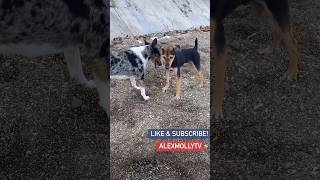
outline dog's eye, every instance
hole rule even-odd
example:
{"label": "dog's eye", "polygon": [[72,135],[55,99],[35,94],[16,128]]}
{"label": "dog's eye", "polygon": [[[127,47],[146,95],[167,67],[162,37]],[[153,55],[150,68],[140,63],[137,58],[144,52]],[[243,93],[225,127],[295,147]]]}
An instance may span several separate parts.
{"label": "dog's eye", "polygon": [[170,59],[173,59],[175,57],[170,56]]}

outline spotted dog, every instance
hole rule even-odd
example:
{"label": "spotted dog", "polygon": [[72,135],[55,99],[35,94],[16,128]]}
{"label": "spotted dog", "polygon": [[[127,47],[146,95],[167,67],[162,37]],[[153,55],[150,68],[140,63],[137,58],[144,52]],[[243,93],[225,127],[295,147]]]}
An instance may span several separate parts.
{"label": "spotted dog", "polygon": [[[125,51],[118,53],[112,53],[110,60],[110,79],[125,79],[129,78],[131,83],[134,88],[140,90],[142,96],[146,101],[150,97],[146,95],[144,81],[144,75],[145,75],[148,62],[150,61],[157,66],[161,66],[160,56],[160,52],[157,46],[157,39],[155,38],[151,45],[145,41],[145,46],[133,47]],[[140,85],[138,87],[136,83],[136,78],[139,78]]]}
{"label": "spotted dog", "polygon": [[162,59],[166,69],[166,80],[165,87],[162,88],[163,92],[165,92],[170,86],[170,70],[176,69],[177,80],[176,83],[176,99],[180,99],[181,93],[181,69],[184,64],[188,63],[192,63],[195,68],[197,73],[198,85],[199,88],[203,87],[203,75],[201,70],[200,59],[200,55],[198,51],[198,40],[196,37],[194,47],[192,48],[181,49],[179,45],[169,44],[162,47]]}
{"label": "spotted dog", "polygon": [[[210,20],[212,25],[215,25],[213,34],[214,40],[210,41],[215,44],[216,55],[214,61],[214,65],[213,72],[214,76],[213,93],[213,112],[216,118],[222,118],[222,107],[224,96],[224,84],[226,64],[227,55],[225,33],[223,23],[223,19],[238,7],[238,6],[250,4],[254,7],[260,15],[260,19],[268,21],[272,25],[273,33],[274,45],[277,46],[281,43],[283,43],[289,52],[290,60],[287,71],[284,76],[288,80],[297,80],[299,54],[296,41],[291,32],[288,0],[213,0],[210,6]],[[273,47],[269,47],[259,51],[260,54],[272,53]]]}
{"label": "spotted dog", "polygon": [[[97,88],[99,95],[99,103],[107,113],[108,110],[107,103],[108,100],[107,71],[105,60],[108,56],[109,37],[108,33],[109,29],[108,14],[109,9],[105,0],[11,0],[0,0],[0,54],[9,55],[22,55],[32,57],[59,53],[63,52],[69,71],[71,77],[74,78],[87,87],[93,88]],[[83,73],[80,54],[88,58],[90,66],[95,77],[94,80],[88,80]]]}

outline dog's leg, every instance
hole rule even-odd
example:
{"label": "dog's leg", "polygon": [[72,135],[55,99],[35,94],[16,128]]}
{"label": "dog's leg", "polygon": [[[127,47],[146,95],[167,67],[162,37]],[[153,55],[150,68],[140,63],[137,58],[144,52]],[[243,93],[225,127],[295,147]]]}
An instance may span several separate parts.
{"label": "dog's leg", "polygon": [[83,72],[82,67],[79,49],[78,47],[74,47],[70,46],[66,48],[65,47],[64,54],[65,60],[67,64],[71,78],[73,78],[77,80],[79,82],[87,87],[92,88],[93,88],[96,86],[93,80],[88,81]]}
{"label": "dog's leg", "polygon": [[162,91],[165,92],[166,92],[166,91],[170,86],[170,71],[168,68],[166,71],[166,78],[165,87],[162,88]]}
{"label": "dog's leg", "polygon": [[141,92],[141,94],[145,101],[146,100],[150,99],[150,97],[148,96],[146,96],[145,88],[144,83],[143,77],[139,82],[140,82],[140,86],[139,87],[136,85],[136,81],[134,76],[131,76],[130,79],[131,85],[136,89],[140,90]]}
{"label": "dog's leg", "polygon": [[174,98],[179,99],[181,98],[181,77],[180,68],[177,68],[177,72],[176,87],[176,97]]}
{"label": "dog's leg", "polygon": [[281,36],[284,43],[284,44],[289,52],[290,58],[290,60],[287,71],[284,76],[285,79],[290,80],[296,80],[298,71],[299,54],[297,46],[297,43],[292,34],[290,24],[290,18],[289,11],[288,0],[277,0],[279,1],[273,0],[275,1],[267,1],[268,10],[269,9],[277,24],[278,29],[280,29],[280,38]]}
{"label": "dog's leg", "polygon": [[110,88],[110,80],[107,76],[107,69],[106,62],[105,62],[101,59],[100,59],[96,61],[93,67],[93,75],[94,73],[96,87],[99,95],[99,105],[104,109],[108,116],[109,116],[110,112],[109,111],[109,106],[110,98],[109,100]]}
{"label": "dog's leg", "polygon": [[204,87],[203,86],[203,83],[204,79],[200,64],[200,59],[199,62],[193,64],[194,69],[193,71],[195,74],[195,71],[197,76],[196,77],[199,89],[200,88]]}
{"label": "dog's leg", "polygon": [[213,98],[213,112],[215,116],[216,119],[223,118],[223,114],[222,109],[223,101],[225,92],[224,87],[226,64],[227,54],[225,50],[225,49],[221,50],[217,50],[217,54],[216,59],[214,62],[214,72],[213,72],[215,77],[214,82],[214,88],[213,93],[214,91]]}
{"label": "dog's leg", "polygon": [[213,101],[212,99],[213,105],[213,112],[216,119],[221,118],[223,118],[223,113],[222,108],[224,96],[224,84],[225,76],[226,64],[227,54],[226,50],[224,29],[221,18],[216,18],[216,25],[214,31],[214,42],[216,46],[216,56],[213,65],[213,73],[214,77],[213,90]]}
{"label": "dog's leg", "polygon": [[141,94],[144,99],[145,100],[149,100],[150,98],[150,97],[146,95],[145,87],[144,83],[144,79],[142,78],[140,81],[139,79],[140,83],[140,88]]}
{"label": "dog's leg", "polygon": [[288,50],[290,55],[290,60],[287,71],[286,72],[284,75],[284,78],[288,80],[297,80],[298,69],[299,55],[296,42],[291,33],[292,32],[286,31],[284,33],[283,31],[284,43]]}
{"label": "dog's leg", "polygon": [[131,85],[136,89],[140,90],[141,88],[136,85],[136,80],[134,76],[131,76],[130,79]]}
{"label": "dog's leg", "polygon": [[201,70],[199,70],[198,73],[198,79],[199,79],[198,83],[198,87],[200,88],[204,87],[203,86],[204,79],[203,74]]}

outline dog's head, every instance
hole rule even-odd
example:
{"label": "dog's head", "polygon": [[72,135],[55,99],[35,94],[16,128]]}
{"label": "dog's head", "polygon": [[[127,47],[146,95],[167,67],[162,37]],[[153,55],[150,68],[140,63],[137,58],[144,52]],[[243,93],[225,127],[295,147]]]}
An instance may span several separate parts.
{"label": "dog's head", "polygon": [[147,50],[149,54],[149,59],[147,60],[149,60],[156,66],[154,67],[158,66],[162,66],[161,60],[161,56],[160,51],[157,45],[157,39],[155,38],[150,45],[150,43],[148,43],[145,39],[145,44],[147,48]]}
{"label": "dog's head", "polygon": [[167,45],[166,45],[161,48],[162,50],[162,58],[161,58],[166,69],[169,69],[171,67],[172,63],[175,58],[175,56],[177,49],[180,49],[180,46],[179,45],[169,44]]}

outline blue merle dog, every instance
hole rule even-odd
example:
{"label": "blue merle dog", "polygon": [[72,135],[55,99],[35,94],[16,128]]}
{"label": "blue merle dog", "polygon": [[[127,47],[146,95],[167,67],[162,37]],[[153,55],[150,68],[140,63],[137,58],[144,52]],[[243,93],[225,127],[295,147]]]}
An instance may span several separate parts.
{"label": "blue merle dog", "polygon": [[[33,57],[59,53],[64,53],[65,60],[67,64],[71,77],[87,87],[96,88],[100,99],[99,103],[108,114],[109,109],[108,106],[109,90],[108,86],[107,67],[105,60],[109,55],[108,51],[109,43],[109,10],[107,1],[103,0],[97,0],[93,1],[87,0],[0,0],[0,54],[9,55],[21,55],[29,57]],[[93,74],[95,76],[94,80],[88,80],[83,73],[81,62],[81,55],[87,57],[90,66]]]}
{"label": "blue merle dog", "polygon": [[[147,64],[150,60],[155,66],[161,66],[162,64],[160,58],[160,52],[157,46],[157,39],[155,38],[151,44],[145,41],[145,46],[133,47],[125,51],[123,51],[117,54],[112,52],[110,62],[111,60],[110,66],[111,64],[110,71],[110,79],[125,79],[129,78],[133,87],[136,89],[140,90],[142,96],[144,100],[148,100],[150,98],[146,94],[144,82],[144,76],[146,72]],[[140,85],[138,87],[136,83],[136,78],[139,78]]]}

